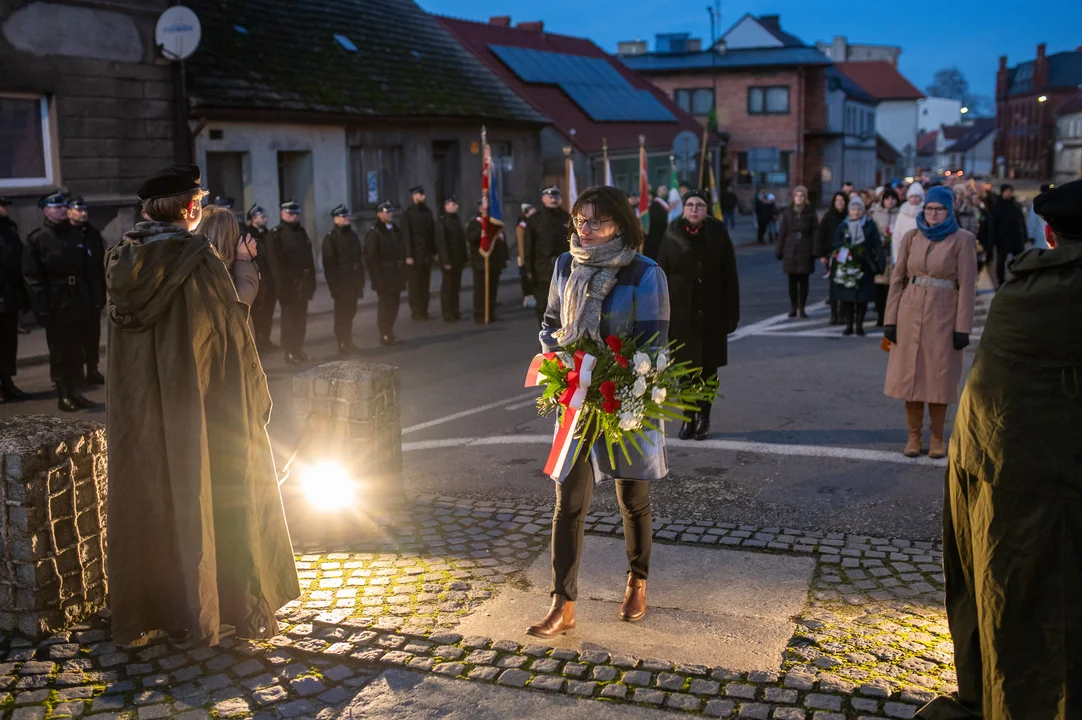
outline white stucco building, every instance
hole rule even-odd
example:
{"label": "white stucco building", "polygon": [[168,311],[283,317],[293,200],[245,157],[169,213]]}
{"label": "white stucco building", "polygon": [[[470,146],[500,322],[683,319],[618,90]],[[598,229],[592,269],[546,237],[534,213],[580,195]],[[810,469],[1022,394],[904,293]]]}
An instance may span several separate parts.
{"label": "white stucco building", "polygon": [[907,172],[913,172],[916,164],[917,141],[920,127],[918,103],[925,95],[897,71],[894,65],[886,61],[874,61],[860,62],[852,61],[837,64],[837,69],[855,82],[876,100],[876,131],[902,155]]}
{"label": "white stucco building", "polygon": [[917,101],[919,133],[923,133],[934,130],[942,126],[952,126],[962,124],[964,117],[961,112],[962,102],[948,98],[926,97]]}
{"label": "white stucco building", "polygon": [[1058,108],[1056,123],[1056,138],[1054,146],[1054,182],[1061,183],[1082,178],[1082,93]]}
{"label": "white stucco building", "polygon": [[852,182],[858,189],[876,185],[876,100],[854,82],[831,67],[826,76],[827,129],[829,136],[823,148],[822,201],[828,202],[833,193],[839,190],[843,182]]}

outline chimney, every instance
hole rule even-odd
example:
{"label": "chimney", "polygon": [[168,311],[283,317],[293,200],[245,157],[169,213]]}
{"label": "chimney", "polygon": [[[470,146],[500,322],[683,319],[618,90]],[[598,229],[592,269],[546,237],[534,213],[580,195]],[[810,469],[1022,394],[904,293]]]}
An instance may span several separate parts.
{"label": "chimney", "polygon": [[511,16],[491,16],[488,23],[493,26],[511,28]]}
{"label": "chimney", "polygon": [[1049,77],[1048,64],[1046,54],[1046,43],[1041,43],[1036,48],[1037,52],[1033,68],[1033,90],[1039,90],[1044,88],[1048,85]]}
{"label": "chimney", "polygon": [[624,41],[618,42],[617,51],[618,55],[623,56],[643,55],[648,53],[647,42],[639,39],[632,41]]}
{"label": "chimney", "polygon": [[995,96],[997,100],[1001,99],[1005,97],[1008,89],[1007,85],[1009,72],[1007,66],[1007,56],[1002,54],[999,58],[999,63],[996,78],[996,94]]}
{"label": "chimney", "polygon": [[520,22],[515,26],[518,29],[540,33],[544,33],[543,21],[530,21],[528,22]]}
{"label": "chimney", "polygon": [[780,24],[780,16],[776,14],[771,15],[763,15],[759,17],[760,23],[776,31],[781,31]]}
{"label": "chimney", "polygon": [[847,37],[843,35],[836,35],[833,40],[830,55],[832,60],[837,63],[845,62],[848,60]]}

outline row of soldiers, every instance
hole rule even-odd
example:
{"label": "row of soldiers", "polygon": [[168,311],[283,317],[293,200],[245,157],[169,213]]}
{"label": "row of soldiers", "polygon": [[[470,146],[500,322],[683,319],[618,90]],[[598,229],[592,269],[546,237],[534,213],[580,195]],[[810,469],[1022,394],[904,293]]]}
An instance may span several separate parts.
{"label": "row of soldiers", "polygon": [[86,202],[80,197],[68,197],[60,190],[40,198],[38,203],[43,215],[43,224],[21,240],[18,226],[8,215],[9,199],[0,197],[0,377],[0,402],[26,401],[30,396],[15,385],[20,314],[29,311],[45,329],[50,358],[50,372],[57,389],[59,410],[70,412],[92,407],[94,403],[81,393],[86,385],[103,385],[105,380],[99,369],[101,314],[105,306],[105,249],[101,234],[89,223]]}

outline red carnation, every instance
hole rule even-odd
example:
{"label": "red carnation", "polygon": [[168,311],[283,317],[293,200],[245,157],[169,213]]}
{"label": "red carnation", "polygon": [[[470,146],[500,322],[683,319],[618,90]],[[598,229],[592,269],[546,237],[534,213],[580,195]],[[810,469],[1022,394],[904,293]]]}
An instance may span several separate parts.
{"label": "red carnation", "polygon": [[615,354],[615,359],[616,363],[620,365],[623,368],[628,368],[629,362],[627,358],[620,354]]}
{"label": "red carnation", "polygon": [[607,400],[611,400],[615,397],[616,388],[615,381],[607,380],[602,382],[599,388],[601,395]]}
{"label": "red carnation", "polygon": [[603,409],[606,413],[611,414],[615,413],[619,409],[621,405],[620,401],[614,398],[610,398],[605,401],[603,405]]}
{"label": "red carnation", "polygon": [[615,353],[620,353],[623,345],[623,341],[616,336],[610,334],[606,339],[606,343],[611,350]]}

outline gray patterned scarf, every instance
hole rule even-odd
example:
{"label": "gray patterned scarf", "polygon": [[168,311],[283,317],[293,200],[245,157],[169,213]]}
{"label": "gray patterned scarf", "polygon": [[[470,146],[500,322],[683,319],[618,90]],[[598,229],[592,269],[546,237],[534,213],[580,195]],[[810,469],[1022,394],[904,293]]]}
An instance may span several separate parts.
{"label": "gray patterned scarf", "polygon": [[638,252],[633,248],[625,247],[622,239],[619,235],[603,245],[587,248],[582,246],[578,233],[571,236],[570,251],[572,258],[571,272],[564,291],[561,310],[561,329],[554,335],[559,343],[566,348],[582,338],[600,341],[600,327],[602,303],[616,283],[616,276],[620,268],[630,265]]}

